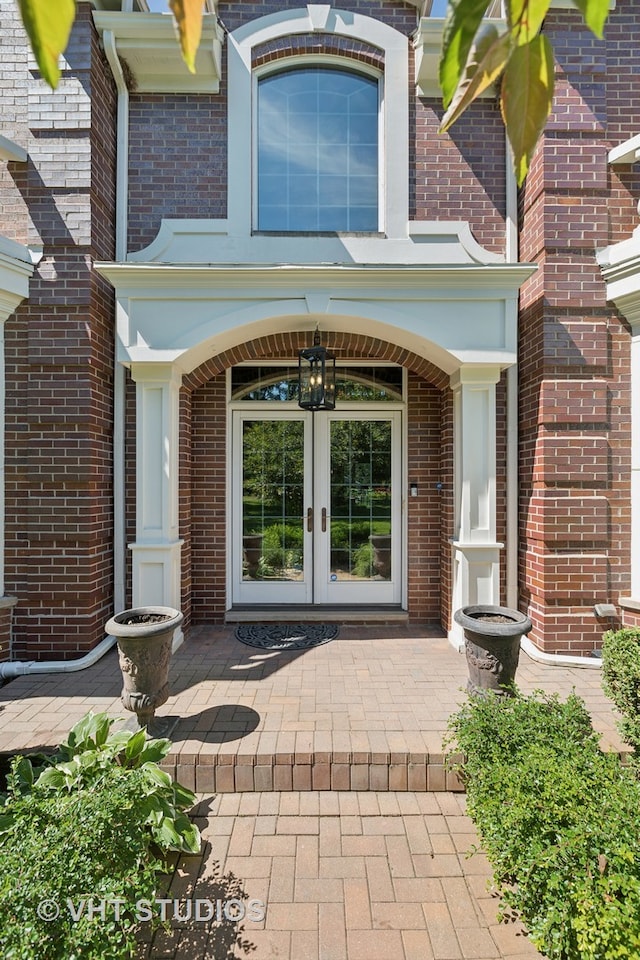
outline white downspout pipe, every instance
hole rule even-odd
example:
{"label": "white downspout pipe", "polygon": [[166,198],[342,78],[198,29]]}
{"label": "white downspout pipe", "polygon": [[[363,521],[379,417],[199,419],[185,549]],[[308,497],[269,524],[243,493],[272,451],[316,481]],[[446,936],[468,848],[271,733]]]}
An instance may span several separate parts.
{"label": "white downspout pipe", "polygon": [[[105,31],[103,38],[105,54],[112,71],[117,90],[116,212],[115,252],[117,261],[125,261],[127,245],[129,95],[116,48],[113,31]],[[125,370],[116,359],[114,369],[114,430],[113,465],[114,487],[114,606],[116,611],[124,609],[125,581],[124,477],[124,412]],[[70,673],[85,669],[93,665],[115,645],[116,637],[106,636],[96,647],[83,657],[69,661],[11,661],[0,664],[0,680],[7,680],[29,674]]]}
{"label": "white downspout pipe", "polygon": [[[519,474],[518,425],[519,418],[518,399],[518,363],[506,369],[506,422],[507,436],[506,459],[506,592],[507,607],[518,610],[518,564]],[[518,224],[517,187],[510,146],[505,134],[506,148],[506,263],[516,263],[518,259]]]}
{"label": "white downspout pipe", "polygon": [[68,673],[79,671],[91,666],[113,647],[116,638],[107,635],[96,647],[83,657],[72,661],[11,661],[0,664],[0,680],[8,680],[20,676],[30,674]]}
{"label": "white downspout pipe", "polygon": [[[114,423],[113,446],[114,508],[114,611],[124,610],[125,605],[125,478],[124,443],[125,399],[125,368],[116,358],[114,364]],[[124,262],[127,254],[128,226],[128,180],[129,94],[116,47],[113,31],[105,31],[103,35],[103,46],[117,87],[117,144],[116,171],[116,216],[115,257],[117,262]]]}

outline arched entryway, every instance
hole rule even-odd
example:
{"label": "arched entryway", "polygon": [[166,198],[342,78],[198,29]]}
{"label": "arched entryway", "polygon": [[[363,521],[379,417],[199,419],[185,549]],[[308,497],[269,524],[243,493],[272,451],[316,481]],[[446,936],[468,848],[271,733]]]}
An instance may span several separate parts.
{"label": "arched entryway", "polygon": [[[452,399],[447,377],[430,362],[392,344],[364,336],[330,333],[331,347],[344,371],[386,371],[400,392],[391,399],[376,399],[375,389],[362,390],[369,402],[347,401],[332,414],[316,414],[312,425],[307,414],[288,403],[243,402],[235,399],[230,371],[241,371],[245,382],[254,369],[286,371],[310,337],[307,330],[254,340],[204,363],[184,380],[181,449],[189,448],[190,476],[180,480],[190,488],[188,516],[183,488],[183,568],[190,570],[182,599],[194,622],[223,620],[237,606],[304,605],[397,609],[422,622],[440,621],[442,614],[442,583],[450,580],[450,549],[443,546],[451,535],[453,474]],[[246,477],[247,467],[255,473],[257,458],[264,458],[265,445],[280,444],[266,470],[273,485],[286,479],[287,460],[296,485],[309,468],[315,475],[307,487],[307,500],[296,503],[296,490],[288,491],[294,504],[290,515],[279,518],[257,501],[257,487],[248,490],[252,514],[242,514],[242,488],[256,477]],[[241,554],[242,541],[252,522],[269,541],[253,559]],[[373,556],[373,548],[385,550],[387,545],[368,538],[393,531],[387,555]],[[346,492],[339,476],[347,467],[351,486]],[[289,458],[282,456],[285,437],[291,445]],[[275,510],[286,510],[284,494],[280,496]],[[281,556],[283,547],[289,547],[287,559]],[[243,438],[248,450],[243,464]],[[247,569],[254,560],[259,569]],[[279,561],[286,570],[274,570]]]}

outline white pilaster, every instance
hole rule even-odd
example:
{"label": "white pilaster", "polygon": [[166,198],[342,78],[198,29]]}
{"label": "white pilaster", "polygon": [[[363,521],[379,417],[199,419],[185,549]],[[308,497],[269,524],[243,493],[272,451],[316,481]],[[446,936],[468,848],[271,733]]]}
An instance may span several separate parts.
{"label": "white pilaster", "polygon": [[[4,586],[5,568],[4,564],[5,508],[5,372],[4,323],[13,313],[29,293],[29,283],[34,267],[29,250],[25,247],[0,235],[0,597],[4,597]],[[14,156],[8,153],[12,142],[0,137],[0,156],[10,159],[24,159],[21,154]]]}
{"label": "white pilaster", "polygon": [[131,372],[136,384],[136,541],[129,545],[133,556],[133,606],[162,605],[180,609],[181,551],[182,541],[178,536],[179,486],[179,394],[182,376],[171,363],[132,363]]}
{"label": "white pilaster", "polygon": [[[500,601],[500,550],[504,544],[496,542],[496,409],[495,390],[501,371],[497,365],[467,365],[460,368],[450,379],[454,397],[454,536],[452,544],[452,612],[463,606],[480,603],[498,605]],[[462,643],[462,633],[454,623],[450,632],[450,640],[456,647]]]}

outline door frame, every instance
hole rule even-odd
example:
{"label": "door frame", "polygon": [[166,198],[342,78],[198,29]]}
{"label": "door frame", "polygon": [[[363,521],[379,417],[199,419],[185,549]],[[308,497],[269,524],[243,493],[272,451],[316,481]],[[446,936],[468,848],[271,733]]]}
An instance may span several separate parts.
{"label": "door frame", "polygon": [[[392,604],[400,609],[407,609],[408,587],[407,512],[406,508],[408,465],[408,428],[407,405],[404,401],[387,401],[383,404],[344,401],[338,411],[346,417],[352,415],[361,419],[375,419],[377,414],[394,412],[400,414],[395,429],[396,439],[400,452],[396,466],[399,489],[398,517],[399,541],[395,546],[393,561],[399,571],[399,580],[394,601],[380,600],[379,606]],[[237,442],[234,446],[234,413],[239,410],[259,417],[274,413],[274,404],[259,402],[233,402],[230,397],[231,368],[228,368],[226,470],[226,540],[227,544],[226,595],[226,610],[231,610],[235,606],[263,606],[261,601],[245,603],[236,596],[234,588],[240,583],[234,565],[233,535],[240,522],[240,512],[238,498],[235,493],[240,456]],[[296,404],[282,402],[276,408],[282,415],[288,410],[293,419],[304,413]],[[264,601],[264,606],[311,605],[312,599],[299,601]],[[372,606],[371,601],[356,601],[342,604],[346,608],[351,605],[367,607]],[[316,598],[314,607],[319,608],[332,605],[331,601],[324,603]],[[349,365],[357,365],[358,360],[344,362]],[[368,366],[387,364],[367,362]],[[276,366],[283,364],[265,364]]]}

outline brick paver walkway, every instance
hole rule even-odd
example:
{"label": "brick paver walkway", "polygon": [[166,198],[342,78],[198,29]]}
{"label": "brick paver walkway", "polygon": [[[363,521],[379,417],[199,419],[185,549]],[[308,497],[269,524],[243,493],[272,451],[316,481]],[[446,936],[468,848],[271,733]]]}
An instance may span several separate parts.
{"label": "brick paver walkway", "polygon": [[[464,795],[447,793],[340,792],[226,793],[205,804],[209,815],[200,821],[207,844],[201,858],[186,857],[179,862],[165,896],[167,917],[173,916],[171,934],[158,934],[142,955],[153,960],[229,960],[246,956],[258,960],[472,960],[530,960],[539,956],[518,923],[497,924],[498,901],[489,888],[490,868],[482,852],[467,855],[477,841],[471,821],[464,814]],[[249,899],[244,901],[245,919],[239,922],[225,920],[224,910],[238,911],[238,882]],[[221,913],[221,920],[205,921],[211,909]],[[192,920],[175,920],[175,914],[185,918],[191,909]],[[250,915],[265,914],[257,923]]]}
{"label": "brick paver walkway", "polygon": [[[232,627],[201,627],[193,630],[172,660],[172,697],[159,713],[177,717],[170,767],[180,780],[203,794],[202,827],[207,844],[202,858],[185,858],[176,869],[168,894],[171,901],[201,903],[204,919],[174,922],[174,935],[158,938],[145,951],[154,960],[231,960],[235,958],[305,960],[524,960],[538,955],[517,924],[496,924],[498,901],[486,890],[490,872],[483,854],[466,855],[476,841],[457,783],[445,777],[441,744],[448,718],[465,697],[466,662],[440,634],[415,628],[366,628],[343,626],[338,640],[305,652],[275,653],[249,648],[235,640]],[[122,718],[121,681],[115,650],[83,673],[20,676],[0,689],[0,752],[57,744],[89,708]],[[602,692],[599,670],[542,666],[522,654],[517,680],[524,693],[537,689],[566,696],[573,688],[585,701],[606,749],[621,749],[611,705]],[[265,904],[265,921],[206,920],[206,901],[222,905],[238,897],[238,890]]]}

